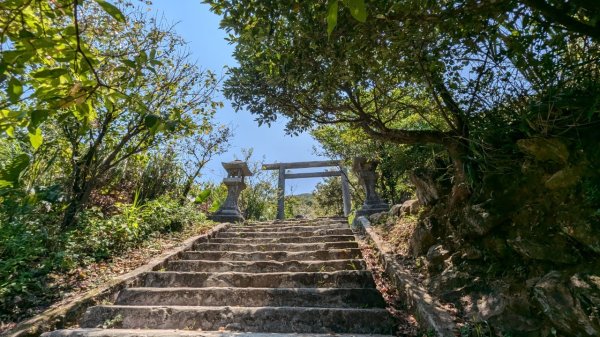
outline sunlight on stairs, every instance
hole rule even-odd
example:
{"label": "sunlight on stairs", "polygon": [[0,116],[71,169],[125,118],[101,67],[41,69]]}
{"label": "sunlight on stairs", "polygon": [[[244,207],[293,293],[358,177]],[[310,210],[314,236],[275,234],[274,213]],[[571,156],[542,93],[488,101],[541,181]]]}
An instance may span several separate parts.
{"label": "sunlight on stairs", "polygon": [[371,273],[368,271],[352,232],[344,219],[317,219],[240,225],[231,225],[208,242],[196,243],[192,250],[181,253],[180,259],[169,261],[165,269],[146,273],[136,287],[123,289],[114,304],[90,307],[81,320],[79,329],[58,330],[44,334],[45,337],[73,336],[148,336],[266,336],[281,337],[326,334],[349,334],[354,335],[393,334],[396,322],[386,310],[384,301],[375,287]]}

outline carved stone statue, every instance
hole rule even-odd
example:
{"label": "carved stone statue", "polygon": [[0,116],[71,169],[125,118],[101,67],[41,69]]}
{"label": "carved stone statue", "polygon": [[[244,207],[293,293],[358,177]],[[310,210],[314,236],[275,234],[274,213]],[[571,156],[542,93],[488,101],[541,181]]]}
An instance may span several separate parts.
{"label": "carved stone statue", "polygon": [[378,177],[376,170],[378,162],[373,160],[368,160],[363,157],[355,157],[353,165],[353,169],[365,191],[366,195],[365,201],[361,209],[357,210],[356,216],[367,216],[371,214],[387,211],[389,210],[389,205],[379,197],[376,191],[376,185]]}

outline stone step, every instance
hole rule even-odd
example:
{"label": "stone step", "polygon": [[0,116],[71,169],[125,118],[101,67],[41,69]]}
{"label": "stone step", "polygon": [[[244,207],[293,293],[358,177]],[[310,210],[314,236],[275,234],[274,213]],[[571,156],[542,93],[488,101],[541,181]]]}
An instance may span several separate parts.
{"label": "stone step", "polygon": [[215,237],[193,245],[192,250],[179,253],[176,259],[168,260],[163,269],[145,273],[119,292],[114,305],[101,305],[88,308],[78,323],[81,328],[47,333],[45,337],[93,336],[98,337],[162,337],[173,336],[218,337],[324,337],[341,334],[340,337],[363,337],[394,333],[396,322],[384,308],[386,303],[378,291],[345,218],[329,219],[325,218],[316,220],[284,221],[229,226]]}
{"label": "stone step", "polygon": [[329,224],[348,224],[347,219],[324,219],[302,220],[299,221],[295,220],[286,220],[282,221],[278,220],[271,222],[251,222],[244,224],[239,225],[241,226],[266,227],[281,226],[279,227],[288,226],[311,226]]}
{"label": "stone step", "polygon": [[89,308],[80,322],[80,328],[95,328],[110,325],[114,328],[137,329],[144,329],[225,330],[256,332],[292,332],[315,333],[365,333],[390,334],[394,332],[395,322],[385,309],[314,308],[294,307],[209,307],[187,306],[123,306],[119,305],[109,306],[102,305]]}
{"label": "stone step", "polygon": [[314,243],[277,243],[255,244],[242,244],[220,243],[198,243],[193,246],[193,250],[198,251],[235,251],[239,252],[282,251],[291,251],[295,252],[300,251],[311,251],[337,249],[358,248],[358,244],[353,241],[349,242]]}
{"label": "stone step", "polygon": [[342,270],[365,270],[366,266],[364,260],[340,260],[318,261],[285,261],[281,262],[277,261],[219,261],[197,260],[174,260],[169,261],[165,269],[169,271],[198,272],[235,272],[258,273],[287,272],[318,272]]}
{"label": "stone step", "polygon": [[280,261],[305,261],[320,260],[361,259],[362,255],[360,249],[339,249],[312,251],[289,252],[285,251],[257,252],[238,252],[216,251],[189,251],[181,253],[180,258],[183,260],[208,260],[217,261],[221,260],[234,261],[263,261],[267,260]]}
{"label": "stone step", "polygon": [[346,229],[350,227],[346,224],[325,224],[323,225],[299,226],[264,226],[260,227],[242,226],[233,225],[228,228],[226,232],[281,232],[301,232],[322,230],[333,229]]}
{"label": "stone step", "polygon": [[173,272],[147,272],[140,280],[139,286],[146,287],[222,287],[277,288],[376,288],[370,271],[359,270],[357,271],[312,272],[262,273],[237,273],[233,272],[219,273]]}
{"label": "stone step", "polygon": [[287,237],[296,236],[307,237],[311,236],[332,235],[353,235],[352,229],[347,228],[341,229],[330,229],[312,230],[292,232],[286,231],[272,232],[242,231],[230,231],[220,232],[217,237],[222,238],[249,238],[253,237],[270,238]]}
{"label": "stone step", "polygon": [[[189,331],[191,330],[147,329],[142,330],[136,329],[94,329],[68,329],[58,330],[42,334],[42,337],[175,337],[179,336],[186,337],[332,337],[332,334],[288,333],[249,333],[226,331]],[[392,337],[388,335],[362,334],[336,334],[335,337]]]}
{"label": "stone step", "polygon": [[355,237],[352,235],[329,235],[327,236],[309,236],[305,237],[299,236],[282,237],[272,238],[255,237],[249,238],[222,238],[218,237],[209,240],[209,243],[230,243],[255,244],[278,243],[308,243],[331,242],[343,242],[354,241]]}
{"label": "stone step", "polygon": [[382,308],[386,306],[379,292],[372,288],[251,288],[212,287],[208,288],[125,288],[119,294],[115,304],[120,305],[151,305],[184,306],[232,306],[255,307],[272,306],[348,308],[356,307],[361,308]]}

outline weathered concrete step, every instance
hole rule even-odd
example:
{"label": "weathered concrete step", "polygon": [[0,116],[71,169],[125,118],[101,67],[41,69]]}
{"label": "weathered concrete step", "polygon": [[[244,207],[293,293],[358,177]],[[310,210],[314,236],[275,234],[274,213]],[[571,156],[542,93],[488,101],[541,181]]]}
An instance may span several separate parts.
{"label": "weathered concrete step", "polygon": [[337,224],[341,223],[346,224],[348,223],[347,219],[343,218],[337,219],[323,219],[301,220],[286,220],[282,221],[278,220],[270,222],[252,222],[242,225],[243,226],[259,227],[280,226],[310,226],[328,224]]}
{"label": "weathered concrete step", "polygon": [[140,281],[140,286],[145,287],[247,287],[270,288],[309,288],[313,287],[336,288],[376,288],[370,271],[361,270],[359,271],[311,272],[285,273],[237,273],[233,272],[217,273],[173,272],[152,272],[146,273]]}
{"label": "weathered concrete step", "polygon": [[193,246],[193,250],[200,251],[204,250],[209,251],[233,251],[242,252],[291,251],[311,251],[337,249],[358,248],[358,244],[353,241],[351,242],[341,242],[319,243],[277,243],[255,244],[244,244],[222,243],[200,243]]}
{"label": "weathered concrete step", "polygon": [[191,251],[183,252],[180,257],[183,260],[210,260],[217,261],[221,260],[234,261],[263,261],[267,260],[278,261],[294,261],[329,260],[352,259],[361,259],[362,255],[360,249],[352,248],[354,249],[337,249],[313,251],[290,252],[286,251],[256,252],[238,252],[216,251]]}
{"label": "weathered concrete step", "polygon": [[219,261],[197,260],[174,260],[167,263],[166,270],[171,271],[200,272],[248,272],[252,273],[293,272],[311,272],[345,270],[365,270],[366,266],[364,260],[340,260],[318,261],[285,261],[281,262],[277,261]]}
{"label": "weathered concrete step", "polygon": [[372,288],[359,289],[355,288],[231,288],[211,287],[209,288],[126,288],[120,292],[115,304],[120,305],[147,305],[192,306],[235,306],[254,307],[273,306],[348,308],[356,307],[361,308],[385,308],[385,303],[379,292]]}
{"label": "weathered concrete step", "polygon": [[[186,330],[152,329],[94,329],[70,329],[58,330],[42,334],[42,337],[175,337],[179,336],[186,337],[332,337],[332,334],[288,333],[249,333],[225,331],[192,331]],[[336,334],[336,337],[391,337],[390,335],[360,334]]]}
{"label": "weathered concrete step", "polygon": [[352,235],[329,235],[325,236],[306,236],[308,237],[297,236],[270,238],[255,237],[251,238],[222,238],[218,237],[209,240],[210,243],[241,243],[245,244],[248,243],[255,244],[278,243],[307,243],[330,242],[341,242],[354,241],[355,237]]}
{"label": "weathered concrete step", "polygon": [[218,235],[219,238],[249,238],[253,237],[270,238],[298,236],[306,237],[311,236],[334,235],[353,235],[352,229],[347,228],[341,229],[324,229],[318,230],[296,231],[297,232],[289,231],[270,232],[262,231],[264,232],[250,231],[232,231],[220,232]]}
{"label": "weathered concrete step", "polygon": [[263,226],[259,227],[245,226],[237,226],[233,225],[227,229],[227,232],[236,232],[240,231],[247,232],[282,232],[280,231],[289,232],[300,232],[321,230],[332,229],[345,229],[350,227],[346,224],[336,223],[332,224],[328,224],[309,226]]}
{"label": "weathered concrete step", "polygon": [[224,329],[237,331],[260,332],[360,333],[392,334],[396,323],[385,309],[316,308],[278,307],[217,307],[163,306],[95,306],[88,309],[80,323],[81,328],[90,328],[101,327],[109,322],[116,328],[134,329],[139,328],[161,329],[212,330]]}

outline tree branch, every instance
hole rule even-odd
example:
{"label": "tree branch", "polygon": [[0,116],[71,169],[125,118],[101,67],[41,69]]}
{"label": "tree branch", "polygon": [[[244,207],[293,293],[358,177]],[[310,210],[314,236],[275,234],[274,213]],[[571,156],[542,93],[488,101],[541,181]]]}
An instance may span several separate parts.
{"label": "tree branch", "polygon": [[547,18],[561,25],[568,30],[574,32],[591,37],[596,40],[600,40],[600,25],[593,26],[577,20],[561,11],[561,10],[549,4],[544,0],[522,0],[522,2],[531,8],[540,12]]}

